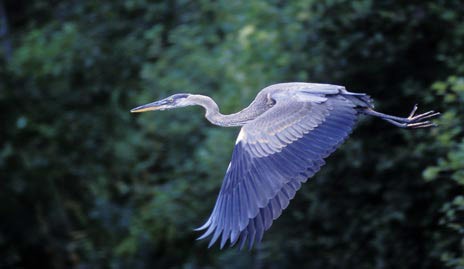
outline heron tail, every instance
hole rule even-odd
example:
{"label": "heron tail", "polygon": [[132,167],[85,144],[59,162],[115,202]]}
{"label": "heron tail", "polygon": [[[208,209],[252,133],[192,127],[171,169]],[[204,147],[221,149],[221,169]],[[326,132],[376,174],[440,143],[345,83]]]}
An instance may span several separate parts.
{"label": "heron tail", "polygon": [[368,95],[364,93],[355,93],[344,90],[341,93],[343,96],[349,100],[354,104],[359,107],[368,108],[374,108],[374,102],[372,98]]}

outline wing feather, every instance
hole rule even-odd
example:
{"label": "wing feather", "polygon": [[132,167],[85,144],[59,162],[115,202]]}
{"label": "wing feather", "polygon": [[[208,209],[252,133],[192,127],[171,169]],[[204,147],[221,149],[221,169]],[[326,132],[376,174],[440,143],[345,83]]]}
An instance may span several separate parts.
{"label": "wing feather", "polygon": [[249,244],[249,248],[251,249],[253,244],[255,240],[256,232],[256,228],[254,227],[258,226],[256,224],[256,222],[253,218],[250,222],[250,225],[248,226]]}
{"label": "wing feather", "polygon": [[[247,240],[248,236],[248,229],[245,229],[242,233],[241,236],[239,243],[239,248],[242,249],[243,249],[244,246]],[[253,224],[251,222],[250,225],[249,224],[248,228]]]}
{"label": "wing feather", "polygon": [[232,159],[225,176],[217,202],[209,219],[200,229],[206,231],[199,239],[213,235],[208,246],[212,246],[221,236],[220,245],[221,249],[229,239],[231,247],[237,243],[242,249],[248,241],[248,248],[261,241],[264,232],[271,227],[273,220],[277,219],[307,179],[317,173],[325,163],[324,159],[337,149],[351,132],[357,118],[355,104],[341,95],[310,97],[310,93],[304,93],[306,97],[295,100],[287,100],[277,99],[275,106],[271,108],[260,116],[243,126],[232,155]]}

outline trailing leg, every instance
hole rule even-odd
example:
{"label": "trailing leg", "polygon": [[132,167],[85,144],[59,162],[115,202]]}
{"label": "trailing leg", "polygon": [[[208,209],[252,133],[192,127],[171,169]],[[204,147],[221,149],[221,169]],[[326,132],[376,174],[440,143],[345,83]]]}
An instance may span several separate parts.
{"label": "trailing leg", "polygon": [[398,127],[405,128],[422,128],[433,127],[437,126],[437,125],[427,120],[428,119],[440,115],[440,113],[438,112],[431,111],[417,115],[414,114],[417,110],[417,103],[413,108],[411,112],[408,117],[404,118],[390,115],[378,112],[370,108],[364,108],[361,112],[367,115],[378,117]]}

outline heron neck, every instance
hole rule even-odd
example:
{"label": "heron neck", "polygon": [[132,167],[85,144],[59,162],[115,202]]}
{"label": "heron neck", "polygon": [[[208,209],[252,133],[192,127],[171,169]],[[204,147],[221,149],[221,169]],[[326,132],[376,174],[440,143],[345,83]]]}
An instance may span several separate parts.
{"label": "heron neck", "polygon": [[199,95],[193,95],[192,98],[194,103],[201,106],[205,108],[206,111],[205,116],[212,124],[225,127],[243,126],[245,124],[249,121],[257,117],[259,114],[250,109],[250,106],[236,113],[225,115],[220,113],[219,108],[215,101],[211,98],[207,96]]}

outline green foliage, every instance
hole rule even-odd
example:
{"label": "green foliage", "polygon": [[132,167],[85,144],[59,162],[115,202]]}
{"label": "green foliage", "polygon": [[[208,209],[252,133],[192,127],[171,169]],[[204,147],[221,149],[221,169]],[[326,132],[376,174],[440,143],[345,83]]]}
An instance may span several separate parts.
{"label": "green foliage", "polygon": [[[0,190],[0,268],[151,268],[283,268],[288,267],[333,268],[438,268],[445,264],[457,268],[463,268],[463,172],[464,35],[463,10],[459,1],[424,1],[419,3],[399,1],[322,1],[306,0],[284,3],[280,1],[167,1],[155,3],[143,0],[119,1],[60,1],[50,6],[47,0],[26,2],[5,1],[13,52],[10,60],[0,59],[0,176],[2,183]],[[400,130],[378,120],[363,120],[346,144],[330,158],[320,173],[306,183],[288,208],[267,233],[261,246],[250,252],[208,249],[192,229],[202,224],[212,208],[232,151],[237,130],[213,127],[206,121],[200,108],[135,115],[128,113],[131,108],[179,91],[211,95],[219,104],[223,113],[235,112],[248,104],[262,87],[282,81],[311,81],[345,85],[352,90],[372,94],[380,111],[400,115],[407,114],[415,102],[443,112],[439,127],[432,130]]]}
{"label": "green foliage", "polygon": [[424,178],[427,180],[443,180],[452,181],[453,185],[457,189],[456,196],[442,207],[443,214],[439,224],[447,226],[455,231],[456,238],[453,241],[458,247],[447,251],[442,254],[442,260],[449,266],[456,268],[464,268],[464,197],[463,193],[464,187],[464,132],[462,124],[464,120],[464,77],[451,76],[445,81],[440,81],[433,84],[432,88],[443,98],[445,107],[448,108],[439,121],[440,125],[440,131],[436,134],[438,146],[443,148],[447,153],[444,157],[438,160],[437,165],[428,167],[424,172]]}

